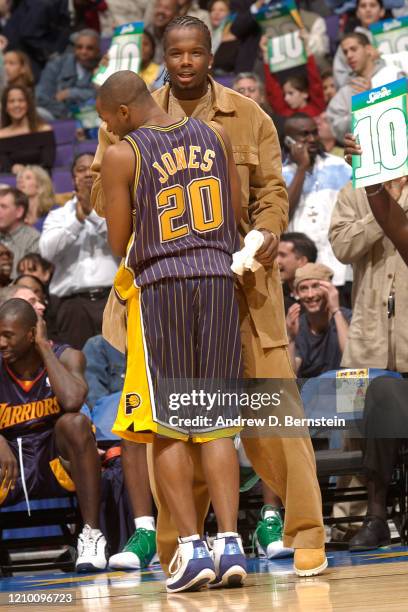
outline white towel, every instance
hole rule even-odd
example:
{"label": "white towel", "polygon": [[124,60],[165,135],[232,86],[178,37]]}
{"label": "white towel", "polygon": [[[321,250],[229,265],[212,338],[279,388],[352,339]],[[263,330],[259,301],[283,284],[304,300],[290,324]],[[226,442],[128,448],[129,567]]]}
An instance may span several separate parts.
{"label": "white towel", "polygon": [[233,262],[230,269],[236,274],[243,275],[245,270],[250,270],[254,273],[256,271],[263,265],[254,259],[255,255],[264,242],[264,236],[259,230],[251,230],[246,236],[244,240],[245,246],[239,251],[233,254]]}

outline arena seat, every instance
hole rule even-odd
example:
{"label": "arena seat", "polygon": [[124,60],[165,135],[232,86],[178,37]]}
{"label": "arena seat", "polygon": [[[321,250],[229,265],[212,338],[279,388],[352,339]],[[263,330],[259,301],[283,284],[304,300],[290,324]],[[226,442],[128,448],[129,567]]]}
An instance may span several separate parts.
{"label": "arena seat", "polygon": [[57,120],[50,123],[53,129],[57,146],[59,145],[66,144],[74,143],[76,139],[76,129],[77,125],[76,120],[72,119],[68,119],[66,120]]}
{"label": "arena seat", "polygon": [[52,173],[52,177],[54,188],[55,193],[65,193],[73,191],[73,185],[71,171],[67,169],[59,168],[55,168]]}
{"label": "arena seat", "polygon": [[[335,370],[324,373],[319,377],[308,379],[301,386],[301,393],[306,416],[310,418],[329,417],[345,418],[349,437],[361,437],[361,430],[366,383],[380,376],[402,377],[399,373],[372,368],[361,371],[362,377],[344,378],[346,370]],[[361,522],[361,516],[333,517],[332,512],[333,505],[338,502],[363,501],[368,498],[365,486],[342,488],[336,487],[336,478],[345,475],[360,475],[364,474],[363,463],[363,451],[359,449],[347,451],[332,447],[339,446],[340,438],[335,436],[336,431],[329,427],[324,431],[311,429],[312,440],[316,444],[316,437],[328,437],[329,449],[315,450],[317,472],[322,494],[324,521],[327,526],[345,523]],[[407,473],[405,453],[401,453],[388,494],[391,506],[396,510],[393,518],[399,529],[402,541],[406,542],[407,508],[406,498],[407,488]],[[345,389],[339,386],[339,380],[350,380],[350,387]]]}
{"label": "arena seat", "polygon": [[0,184],[7,185],[12,187],[16,187],[16,176],[13,174],[0,174]]}

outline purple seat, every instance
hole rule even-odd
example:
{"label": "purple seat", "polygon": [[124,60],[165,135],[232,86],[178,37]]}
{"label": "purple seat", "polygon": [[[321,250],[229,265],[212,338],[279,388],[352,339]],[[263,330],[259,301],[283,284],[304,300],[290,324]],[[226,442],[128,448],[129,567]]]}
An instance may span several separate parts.
{"label": "purple seat", "polygon": [[76,156],[83,153],[91,153],[94,155],[96,151],[98,145],[98,141],[96,140],[84,140],[86,141],[81,141],[76,143],[75,148],[75,156]]}
{"label": "purple seat", "polygon": [[101,37],[100,42],[100,47],[102,56],[106,54],[108,51],[110,47],[112,40],[112,38],[110,37]]}
{"label": "purple seat", "polygon": [[61,169],[54,169],[52,175],[54,189],[55,193],[65,193],[69,192],[73,190],[73,183],[72,178],[71,171],[67,169],[59,168]]}
{"label": "purple seat", "polygon": [[76,139],[76,130],[77,124],[75,120],[71,119],[61,120],[51,122],[54,131],[56,143],[58,145],[63,144],[74,143]]}
{"label": "purple seat", "polygon": [[73,159],[74,153],[74,145],[71,143],[64,144],[58,144],[56,150],[56,157],[54,165],[55,167],[60,168],[70,167]]}
{"label": "purple seat", "polygon": [[226,74],[224,75],[215,75],[214,78],[215,81],[226,87],[231,88],[235,77],[237,75],[233,74]]}
{"label": "purple seat", "polygon": [[12,187],[16,187],[16,176],[12,174],[0,174],[0,184],[5,184]]}

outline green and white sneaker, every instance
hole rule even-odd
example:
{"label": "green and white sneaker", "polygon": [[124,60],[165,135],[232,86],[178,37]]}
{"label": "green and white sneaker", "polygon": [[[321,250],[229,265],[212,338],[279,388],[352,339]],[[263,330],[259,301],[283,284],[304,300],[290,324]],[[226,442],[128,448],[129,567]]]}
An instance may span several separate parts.
{"label": "green and white sneaker", "polygon": [[292,555],[294,551],[292,548],[284,548],[282,536],[283,530],[283,522],[279,511],[268,505],[264,505],[261,511],[261,518],[258,522],[254,535],[253,543],[256,544],[258,556],[268,558],[269,560]]}
{"label": "green and white sneaker", "polygon": [[110,557],[109,562],[109,567],[113,569],[142,569],[151,564],[156,553],[156,531],[142,528],[137,528],[126,544],[122,552],[116,554]]}

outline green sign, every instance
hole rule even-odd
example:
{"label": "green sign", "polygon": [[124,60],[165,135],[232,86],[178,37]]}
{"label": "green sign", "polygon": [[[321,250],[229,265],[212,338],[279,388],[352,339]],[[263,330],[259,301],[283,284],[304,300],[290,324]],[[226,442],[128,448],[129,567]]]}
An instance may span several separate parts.
{"label": "green sign", "polygon": [[284,0],[282,1],[263,5],[254,16],[257,21],[260,25],[264,33],[270,38],[288,33],[304,27],[298,10],[294,0]]}
{"label": "green sign", "polygon": [[408,124],[407,101],[407,79],[400,79],[394,82],[359,94],[352,97],[352,132],[356,137],[362,149],[362,156],[353,156],[352,160],[353,170],[353,188],[359,188],[387,181],[408,175],[408,139],[407,128]]}
{"label": "green sign", "polygon": [[268,39],[268,61],[270,72],[273,73],[277,72],[305,64],[307,61],[307,57],[304,45],[298,30],[297,31],[285,34],[281,36]]}
{"label": "green sign", "polygon": [[125,70],[129,70],[138,73],[140,69],[141,59],[141,51],[142,37],[144,26],[144,22],[134,22],[118,26],[114,31],[111,44],[108,53],[108,57],[109,61],[107,66],[100,66],[93,78],[93,82],[100,87],[111,75],[118,71]]}
{"label": "green sign", "polygon": [[373,36],[375,46],[377,47],[381,54],[386,54],[399,53],[404,51],[408,51],[408,16],[398,18],[383,20],[369,26],[371,32]]}

